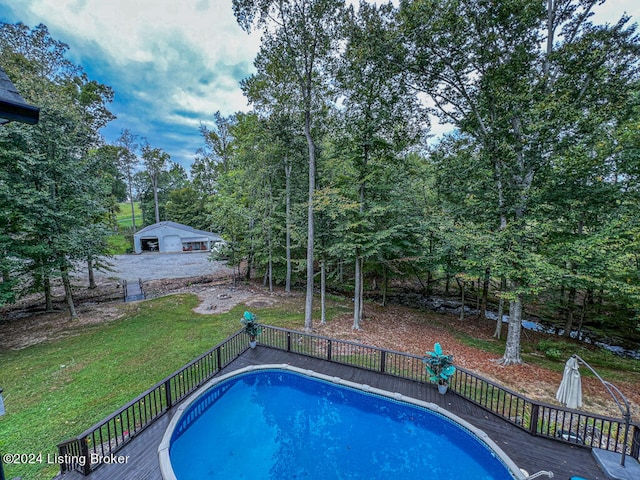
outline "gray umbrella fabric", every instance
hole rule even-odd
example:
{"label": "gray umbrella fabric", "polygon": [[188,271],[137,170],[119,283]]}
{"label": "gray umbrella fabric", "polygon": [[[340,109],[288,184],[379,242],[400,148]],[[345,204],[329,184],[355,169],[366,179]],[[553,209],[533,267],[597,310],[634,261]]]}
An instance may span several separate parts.
{"label": "gray umbrella fabric", "polygon": [[582,405],[582,395],[581,378],[577,359],[572,357],[566,362],[562,380],[556,395],[556,399],[560,402],[564,404],[569,408],[580,408]]}

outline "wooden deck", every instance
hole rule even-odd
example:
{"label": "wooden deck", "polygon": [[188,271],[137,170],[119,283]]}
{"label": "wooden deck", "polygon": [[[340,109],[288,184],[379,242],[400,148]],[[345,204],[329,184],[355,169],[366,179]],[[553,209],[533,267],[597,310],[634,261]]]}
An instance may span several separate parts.
{"label": "wooden deck", "polygon": [[[589,449],[578,447],[531,435],[473,404],[450,392],[445,395],[438,394],[435,387],[317,359],[262,347],[245,353],[224,369],[223,374],[249,365],[272,364],[288,364],[332,376],[336,376],[349,381],[399,393],[425,401],[435,403],[466,420],[482,430],[520,467],[532,474],[541,470],[553,471],[556,479],[569,480],[573,475],[592,480],[598,480],[607,478],[597,464]],[[58,478],[65,480],[118,480],[122,479],[141,480],[162,480],[158,463],[157,449],[173,413],[170,411],[143,432],[116,454],[129,457],[128,463],[121,465],[103,465],[86,478],[75,471]]]}

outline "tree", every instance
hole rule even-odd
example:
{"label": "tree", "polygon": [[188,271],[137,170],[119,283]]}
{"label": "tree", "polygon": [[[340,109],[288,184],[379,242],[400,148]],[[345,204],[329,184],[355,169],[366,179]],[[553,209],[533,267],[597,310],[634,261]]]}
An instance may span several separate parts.
{"label": "tree", "polygon": [[355,268],[354,309],[353,329],[359,329],[362,316],[363,286],[363,263],[365,257],[376,257],[381,243],[370,241],[380,233],[378,222],[365,218],[373,213],[369,210],[367,190],[376,189],[376,181],[385,178],[383,169],[398,162],[395,156],[419,140],[427,123],[412,92],[408,88],[405,71],[396,67],[404,58],[405,53],[393,24],[392,5],[373,6],[361,1],[357,13],[350,7],[347,11],[344,24],[346,44],[336,73],[337,89],[342,96],[340,135],[337,143],[343,145],[344,159],[353,162],[354,171],[353,186],[357,188],[358,216],[356,231],[359,238],[354,243]]}
{"label": "tree", "polygon": [[7,203],[15,245],[13,249],[16,258],[20,259],[18,273],[29,274],[33,282],[32,288],[44,288],[47,308],[51,308],[51,280],[55,277],[62,279],[66,300],[72,317],[76,316],[70,281],[70,273],[76,265],[104,252],[102,243],[83,241],[88,234],[97,239],[104,233],[99,221],[106,205],[102,179],[90,171],[95,166],[90,159],[89,150],[98,146],[101,140],[99,130],[113,117],[105,106],[114,96],[110,88],[88,79],[82,69],[64,58],[67,46],[53,39],[43,24],[30,31],[24,24],[9,25],[2,24],[0,30],[0,50],[3,68],[16,79],[26,100],[41,107],[40,123],[26,130],[23,126],[10,126],[2,129],[3,142],[8,146],[2,149],[0,155],[20,160],[15,164],[2,162],[5,175],[12,180]]}
{"label": "tree", "polygon": [[316,140],[313,134],[315,116],[324,104],[323,95],[326,88],[326,75],[327,63],[334,52],[339,38],[337,28],[340,22],[343,4],[341,0],[296,0],[259,2],[255,0],[233,0],[234,13],[241,27],[248,32],[255,25],[263,31],[261,48],[255,63],[257,70],[257,81],[264,83],[277,90],[295,87],[294,96],[302,122],[302,129],[307,142],[309,171],[308,179],[307,250],[306,260],[307,282],[305,309],[305,329],[310,330],[312,326],[314,283],[314,198],[316,175]]}
{"label": "tree", "polygon": [[184,168],[180,165],[174,162],[169,161],[165,168],[157,174],[157,187],[154,191],[152,180],[146,169],[137,172],[134,176],[134,183],[135,189],[138,193],[138,197],[142,214],[142,220],[144,225],[150,225],[156,223],[156,204],[158,211],[158,217],[162,220],[167,220],[166,207],[170,196],[173,191],[185,188],[188,184],[188,177]]}
{"label": "tree", "polygon": [[161,175],[170,160],[170,155],[158,148],[153,148],[146,142],[142,149],[142,160],[152,188],[154,204],[155,223],[160,223],[160,215],[158,197],[158,193],[160,178]]}
{"label": "tree", "polygon": [[211,229],[211,223],[206,219],[205,208],[205,202],[200,193],[190,183],[188,186],[170,191],[168,195],[168,199],[165,206],[165,215],[167,220],[184,224],[200,230],[207,230]]}
{"label": "tree", "polygon": [[599,0],[549,0],[546,5],[526,0],[512,2],[431,0],[417,2],[401,1],[400,18],[409,50],[410,66],[416,87],[429,96],[440,118],[455,125],[461,133],[474,139],[493,172],[494,180],[497,245],[509,263],[502,273],[508,278],[511,313],[503,364],[520,363],[520,332],[524,296],[537,292],[543,283],[546,266],[539,263],[538,247],[533,197],[538,177],[565,148],[593,131],[593,126],[616,120],[610,105],[619,103],[629,88],[637,63],[637,40],[633,28],[625,29],[626,18],[614,26],[596,27],[589,22],[590,11]]}
{"label": "tree", "polygon": [[99,173],[108,185],[108,204],[109,214],[108,221],[109,225],[114,232],[117,231],[117,224],[116,215],[119,208],[118,203],[123,202],[127,199],[128,191],[128,186],[124,179],[123,175],[119,168],[121,151],[120,147],[113,145],[102,145],[90,152],[91,157],[97,168]]}
{"label": "tree", "polygon": [[136,142],[137,136],[132,134],[128,129],[123,129],[116,145],[120,146],[118,167],[125,177],[128,188],[128,200],[131,206],[133,233],[135,235],[137,227],[135,215],[133,186],[134,184],[134,175],[139,162],[136,152],[139,146]]}
{"label": "tree", "polygon": [[203,125],[200,126],[200,132],[204,141],[204,146],[198,149],[196,153],[196,157],[191,168],[193,182],[197,189],[201,191],[206,195],[213,195],[216,191],[216,184],[218,176],[229,171],[232,154],[232,147],[233,137],[231,133],[232,126],[235,124],[235,114],[224,118],[218,110],[214,115],[214,128],[210,129]]}

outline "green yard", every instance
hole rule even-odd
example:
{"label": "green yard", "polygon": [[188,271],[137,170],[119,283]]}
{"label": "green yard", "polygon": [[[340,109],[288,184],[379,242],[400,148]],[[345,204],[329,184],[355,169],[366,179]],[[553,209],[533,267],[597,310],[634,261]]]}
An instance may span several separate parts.
{"label": "green yard", "polygon": [[[0,453],[42,454],[44,461],[33,465],[5,466],[6,477],[10,479],[18,476],[31,480],[49,480],[58,472],[57,466],[46,464],[47,454],[55,455],[58,443],[80,433],[195,357],[209,349],[239,329],[243,306],[238,306],[230,312],[216,315],[200,315],[191,311],[199,302],[194,294],[168,296],[145,302],[127,305],[128,313],[124,318],[105,325],[79,328],[72,336],[14,351],[0,351],[0,384],[4,389],[6,413],[0,420]],[[281,310],[256,311],[265,322],[289,327],[300,320],[300,312]]]}
{"label": "green yard", "polygon": [[[4,466],[7,478],[20,477],[31,480],[50,480],[58,471],[57,465],[46,465],[47,455],[55,455],[57,443],[76,436],[162,379],[241,328],[239,320],[246,307],[241,304],[226,314],[202,315],[192,311],[199,301],[195,294],[174,294],[152,300],[119,306],[127,312],[121,319],[100,325],[76,327],[61,338],[17,350],[0,350],[0,384],[4,389],[6,415],[0,418],[0,453],[42,454],[43,463]],[[474,339],[457,323],[447,316],[391,307],[380,310],[369,304],[366,329],[353,340],[376,345],[376,341],[364,339],[370,333],[387,338],[394,336],[399,343],[392,349],[405,351],[412,336],[412,318],[418,318],[420,325],[429,325],[429,331],[422,331],[428,338],[446,339],[449,350],[461,353],[464,344],[472,348],[479,359],[487,350],[498,358],[504,342],[480,342]],[[577,350],[608,379],[621,383],[625,392],[632,394],[640,381],[637,360],[624,360],[599,350],[585,350],[574,343],[550,338],[538,342],[533,335],[525,344],[523,353],[529,365],[538,365],[559,382],[565,359]],[[261,323],[301,330],[304,308],[301,296],[288,298],[282,297],[275,308],[255,309]],[[351,311],[350,302],[336,297],[329,302],[328,315],[329,325],[336,325],[338,331],[350,331],[351,315],[337,317]],[[612,403],[597,384],[589,408]],[[532,369],[521,369],[512,382],[501,380],[508,387],[518,391],[518,379]],[[472,369],[482,374],[479,363],[474,363]],[[560,351],[560,359],[555,358],[556,350]]]}
{"label": "green yard", "polygon": [[[119,227],[126,227],[131,228],[133,225],[133,217],[131,211],[131,203],[118,203],[119,211],[117,215],[117,222]],[[142,213],[139,202],[134,202],[134,212],[136,220],[136,225],[139,229],[143,224]]]}
{"label": "green yard", "polygon": [[[110,252],[115,255],[129,253],[132,249],[132,234],[133,218],[131,212],[131,203],[118,203],[119,209],[116,218],[119,232],[113,235],[108,238],[108,242],[110,247]],[[134,202],[134,211],[138,231],[143,225],[142,213],[139,202]]]}

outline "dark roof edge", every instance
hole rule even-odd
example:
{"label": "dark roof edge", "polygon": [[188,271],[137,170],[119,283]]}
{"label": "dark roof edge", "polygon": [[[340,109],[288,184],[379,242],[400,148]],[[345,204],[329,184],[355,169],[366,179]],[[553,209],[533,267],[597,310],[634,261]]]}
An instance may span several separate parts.
{"label": "dark roof edge", "polygon": [[4,100],[0,100],[0,117],[10,121],[16,121],[30,124],[34,124],[38,123],[40,110],[39,108],[23,103],[18,103]]}

